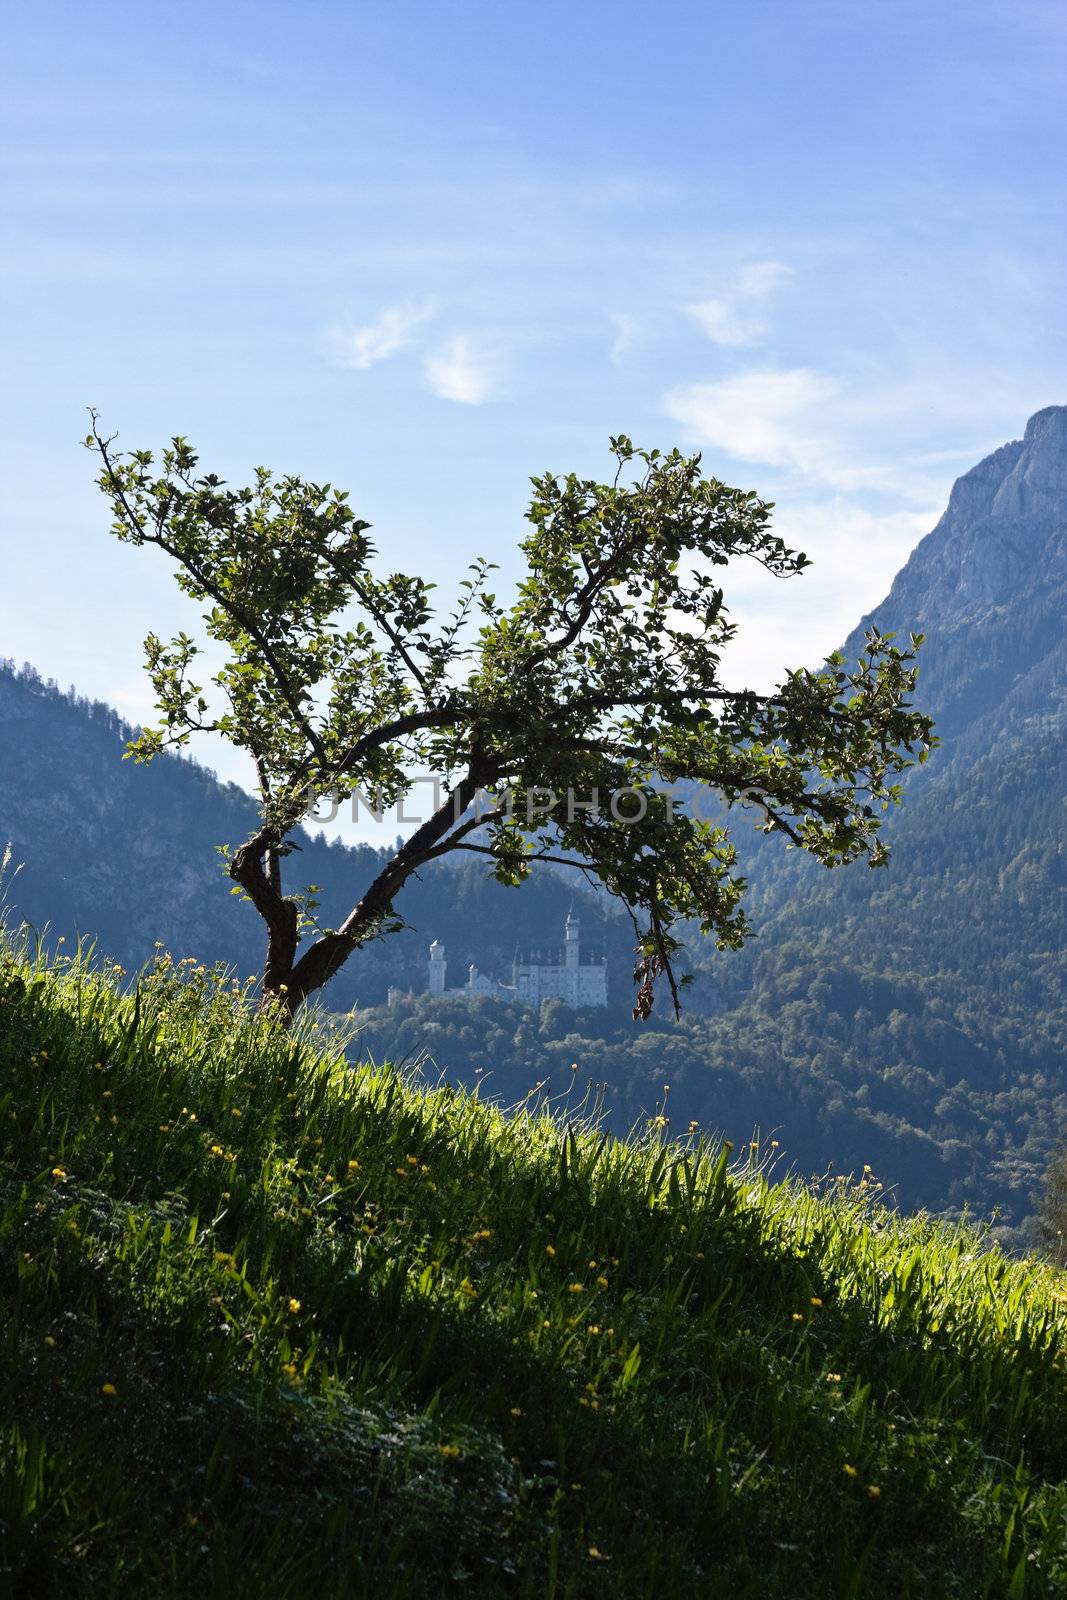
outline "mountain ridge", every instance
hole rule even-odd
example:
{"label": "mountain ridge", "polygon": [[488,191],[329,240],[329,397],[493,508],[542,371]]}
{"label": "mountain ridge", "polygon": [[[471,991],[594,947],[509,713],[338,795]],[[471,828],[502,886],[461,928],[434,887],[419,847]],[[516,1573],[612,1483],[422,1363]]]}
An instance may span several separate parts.
{"label": "mountain ridge", "polygon": [[[933,621],[963,623],[997,598],[987,586],[993,576],[987,564],[976,557],[985,540],[997,539],[999,554],[1008,553],[1013,566],[1005,576],[1014,581],[1033,559],[1034,540],[1022,545],[1013,535],[1021,518],[1041,539],[1044,555],[1052,537],[1060,541],[1057,582],[1067,576],[1067,555],[1062,546],[1067,494],[1067,406],[1049,406],[1031,416],[1022,439],[1003,445],[957,479],[950,493],[948,505],[935,527],[921,539],[893,581],[888,595],[858,626],[868,625],[914,596],[916,577],[921,581],[922,601],[915,616],[920,628]],[[948,597],[956,598],[961,591],[972,599],[969,611],[948,605]]]}

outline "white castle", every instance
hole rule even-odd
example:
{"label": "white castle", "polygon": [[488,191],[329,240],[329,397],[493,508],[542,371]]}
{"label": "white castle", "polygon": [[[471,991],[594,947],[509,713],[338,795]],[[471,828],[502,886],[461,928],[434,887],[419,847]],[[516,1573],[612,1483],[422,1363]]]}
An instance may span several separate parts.
{"label": "white castle", "polygon": [[572,1006],[604,1007],[608,1004],[605,957],[583,963],[580,957],[580,926],[578,918],[569,912],[565,923],[563,952],[554,954],[533,952],[525,959],[516,956],[510,985],[491,979],[471,964],[466,984],[452,989],[446,988],[446,958],[443,944],[435,939],[429,949],[429,993],[433,996],[488,995],[536,1006],[545,998],[558,998]]}

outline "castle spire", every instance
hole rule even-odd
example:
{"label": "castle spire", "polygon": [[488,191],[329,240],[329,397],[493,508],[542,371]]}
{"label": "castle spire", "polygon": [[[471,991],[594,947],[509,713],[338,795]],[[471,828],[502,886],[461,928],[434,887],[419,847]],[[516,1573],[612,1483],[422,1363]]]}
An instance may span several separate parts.
{"label": "castle spire", "polygon": [[577,969],[580,963],[580,930],[579,919],[574,915],[573,904],[567,915],[564,932],[565,942],[565,964],[568,970]]}
{"label": "castle spire", "polygon": [[444,945],[436,939],[432,943],[429,950],[429,991],[431,995],[440,996],[445,993],[446,971],[446,963]]}

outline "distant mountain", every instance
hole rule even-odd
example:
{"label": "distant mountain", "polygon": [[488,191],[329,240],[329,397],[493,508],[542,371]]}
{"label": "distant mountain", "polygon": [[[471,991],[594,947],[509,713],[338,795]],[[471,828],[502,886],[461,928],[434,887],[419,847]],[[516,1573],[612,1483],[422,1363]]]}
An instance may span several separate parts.
{"label": "distant mountain", "polygon": [[863,648],[864,627],[924,632],[918,699],[935,717],[943,747],[908,781],[905,803],[886,825],[893,857],[887,871],[827,873],[799,854],[761,850],[752,877],[759,939],[724,975],[736,1004],[721,1020],[719,1059],[736,1033],[757,1036],[764,1071],[814,1072],[835,1119],[846,1116],[852,1130],[820,1148],[852,1165],[894,1128],[901,1147],[889,1163],[910,1197],[932,1205],[995,1202],[1018,1217],[1053,1139],[1067,1123],[1067,408],[1053,406],[1033,416],[1022,439],[998,449],[955,484],[946,513],[899,573],[886,600],[856,630],[843,648],[850,658]]}
{"label": "distant mountain", "polygon": [[[846,642],[851,657],[863,648],[863,627],[924,632],[918,701],[936,717],[943,747],[908,779],[905,805],[886,825],[894,853],[888,870],[827,872],[808,858],[748,833],[744,816],[733,819],[749,856],[755,941],[737,956],[693,945],[700,982],[681,1025],[660,1014],[644,1029],[628,1021],[629,926],[610,907],[551,877],[513,892],[491,883],[476,866],[430,872],[398,902],[413,930],[360,951],[328,992],[335,1008],[363,1007],[367,1046],[382,1055],[429,1050],[442,1070],[469,1078],[484,1070],[504,1096],[519,1095],[540,1077],[570,1083],[570,1065],[606,1085],[605,1104],[617,1127],[655,1107],[668,1083],[675,1127],[694,1117],[745,1138],[757,1122],[802,1169],[875,1167],[908,1206],[1000,1208],[1008,1224],[1021,1222],[1052,1142],[1067,1125],[1067,408],[1051,407],[1032,417],[1023,439],[1001,447],[958,481],[939,525],[919,544],[883,602]],[[108,708],[90,704],[10,665],[0,667],[0,837],[26,865],[10,893],[18,913],[58,934],[90,933],[127,968],[141,964],[158,938],[173,951],[256,970],[263,946],[257,917],[229,895],[213,846],[245,837],[254,813],[249,797],[189,762],[166,758],[145,769],[119,759],[128,731]],[[553,948],[572,895],[580,904],[586,946],[608,950],[613,1009],[584,1015],[550,1003],[532,1019],[494,1002],[429,1004],[421,995],[429,939],[445,940],[453,983],[469,961],[503,976],[517,943]],[[306,840],[293,879],[325,885],[325,921],[341,916],[376,863],[375,851]],[[381,1004],[391,982],[417,996],[389,1012]]]}

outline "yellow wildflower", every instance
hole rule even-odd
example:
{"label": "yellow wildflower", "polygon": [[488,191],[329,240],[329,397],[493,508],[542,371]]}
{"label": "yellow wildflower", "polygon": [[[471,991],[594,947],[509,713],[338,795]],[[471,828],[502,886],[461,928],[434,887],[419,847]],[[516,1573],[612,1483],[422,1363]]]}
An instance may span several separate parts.
{"label": "yellow wildflower", "polygon": [[104,1396],[111,1397],[117,1397],[117,1388],[111,1382],[105,1382],[101,1387],[101,1392]]}
{"label": "yellow wildflower", "polygon": [[843,1470],[846,1475],[851,1478],[856,1478],[858,1475],[858,1469],[849,1463],[843,1463]]}
{"label": "yellow wildflower", "polygon": [[59,1166],[55,1166],[52,1170],[52,1176],[59,1181],[66,1179],[67,1173],[63,1167]]}
{"label": "yellow wildflower", "polygon": [[288,1306],[290,1313],[297,1314],[301,1309],[301,1301],[294,1297],[289,1299]]}

